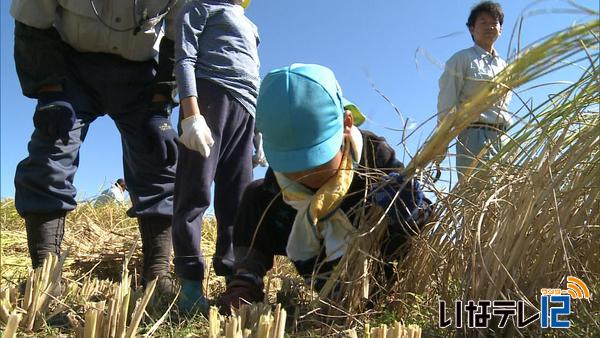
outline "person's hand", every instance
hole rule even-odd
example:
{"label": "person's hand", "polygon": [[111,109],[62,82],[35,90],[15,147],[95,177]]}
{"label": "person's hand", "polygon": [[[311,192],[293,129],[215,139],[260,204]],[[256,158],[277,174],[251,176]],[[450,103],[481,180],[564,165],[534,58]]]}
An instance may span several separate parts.
{"label": "person's hand", "polygon": [[74,110],[70,103],[65,100],[62,92],[40,92],[38,95],[38,101],[33,118],[33,122],[35,127],[38,131],[54,140],[59,139],[63,140],[64,144],[68,144],[69,132],[73,127],[76,121],[76,115]]}
{"label": "person's hand", "polygon": [[264,300],[264,293],[261,284],[260,286],[255,282],[253,277],[248,276],[248,274],[243,275],[236,274],[228,281],[226,291],[216,299],[216,304],[219,308],[220,313],[224,315],[231,315],[231,308],[239,308],[241,304],[248,303],[260,302]]}
{"label": "person's hand", "polygon": [[268,165],[264,152],[263,148],[262,133],[258,132],[257,131],[254,135],[253,142],[255,150],[255,153],[252,159],[253,167],[255,167],[259,165],[262,167],[267,167]]}
{"label": "person's hand", "polygon": [[207,157],[210,155],[210,149],[214,143],[210,130],[204,118],[201,114],[195,114],[182,120],[181,124],[182,134],[179,138],[180,142],[189,149],[199,152],[202,156]]}
{"label": "person's hand", "polygon": [[392,172],[382,178],[375,184],[371,190],[371,194],[373,202],[385,210],[393,203],[390,209],[390,215],[395,223],[400,219],[407,220],[417,217],[419,208],[423,205],[425,198],[419,182],[413,179],[406,183],[404,176],[396,172]]}
{"label": "person's hand", "polygon": [[177,146],[177,134],[174,129],[168,116],[158,114],[160,115],[151,115],[146,123],[146,131],[149,143],[152,147],[152,151],[156,154],[158,160],[168,166],[172,166],[176,163],[178,155]]}

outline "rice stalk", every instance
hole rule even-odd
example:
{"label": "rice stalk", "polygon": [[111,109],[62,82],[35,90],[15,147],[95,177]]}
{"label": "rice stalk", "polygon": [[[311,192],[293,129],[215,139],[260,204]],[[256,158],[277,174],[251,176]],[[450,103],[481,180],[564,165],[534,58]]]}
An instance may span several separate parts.
{"label": "rice stalk", "polygon": [[97,325],[99,314],[99,310],[95,302],[90,302],[89,304],[90,308],[86,312],[85,316],[84,333],[84,338],[92,338],[96,337],[97,328],[101,328],[101,325]]}
{"label": "rice stalk", "polygon": [[208,338],[218,338],[220,333],[220,328],[221,316],[220,316],[218,308],[214,306],[210,308],[209,313],[209,321]]}
{"label": "rice stalk", "polygon": [[378,327],[370,328],[369,337],[374,338],[420,338],[422,334],[421,328],[417,325],[412,324],[406,326],[396,320],[389,329],[385,323]]}
{"label": "rice stalk", "polygon": [[17,332],[22,316],[20,313],[14,312],[8,316],[2,337],[3,338],[12,338],[17,337]]}
{"label": "rice stalk", "polygon": [[13,310],[13,307],[10,301],[9,289],[4,289],[0,297],[0,321],[5,324],[7,324],[10,316]]}
{"label": "rice stalk", "polygon": [[144,295],[140,302],[137,304],[132,316],[132,318],[126,333],[125,336],[127,338],[134,337],[136,334],[139,325],[147,305],[154,291],[158,279],[154,279],[147,285],[145,290]]}
{"label": "rice stalk", "polygon": [[26,292],[22,307],[26,312],[23,323],[24,329],[30,331],[34,329],[35,320],[48,310],[48,306],[52,298],[51,294],[57,292],[54,290],[60,290],[60,278],[62,267],[66,254],[63,253],[61,257],[51,254],[48,255],[41,267],[31,271],[26,284]]}

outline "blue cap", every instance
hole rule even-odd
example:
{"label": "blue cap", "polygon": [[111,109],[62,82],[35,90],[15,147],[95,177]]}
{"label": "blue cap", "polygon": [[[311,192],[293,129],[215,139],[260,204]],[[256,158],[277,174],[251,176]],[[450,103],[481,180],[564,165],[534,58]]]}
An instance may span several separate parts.
{"label": "blue cap", "polygon": [[364,121],[364,117],[356,106],[342,96],[341,90],[333,72],[329,68],[314,64],[292,64],[292,65],[270,71],[262,81],[257,102],[256,115],[257,128],[263,135],[263,146],[267,160],[274,170],[280,172],[298,172],[314,168],[331,160],[341,148],[343,137],[343,117],[345,108],[350,110],[357,125]]}

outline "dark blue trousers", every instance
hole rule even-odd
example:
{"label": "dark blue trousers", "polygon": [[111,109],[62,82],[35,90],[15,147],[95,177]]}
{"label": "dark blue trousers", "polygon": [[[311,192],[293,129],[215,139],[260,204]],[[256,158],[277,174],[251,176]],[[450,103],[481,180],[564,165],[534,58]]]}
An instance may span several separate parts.
{"label": "dark blue trousers", "polygon": [[62,140],[52,140],[35,129],[28,145],[29,156],[18,164],[15,177],[16,194],[15,201],[17,210],[22,216],[31,213],[47,213],[73,210],[76,206],[76,189],[73,183],[76,172],[79,166],[79,152],[91,124],[97,117],[107,114],[113,119],[121,135],[123,155],[124,176],[127,183],[133,206],[128,212],[130,217],[149,216],[172,216],[175,173],[175,167],[166,167],[160,163],[148,145],[144,127],[147,111],[151,98],[144,95],[145,89],[154,81],[154,61],[140,62],[129,61],[114,55],[98,53],[81,53],[71,50],[66,55],[69,73],[63,87],[66,100],[75,108],[77,120],[69,135],[68,143],[64,145]]}
{"label": "dark blue trousers", "polygon": [[200,248],[203,216],[211,201],[211,186],[214,180],[214,208],[218,226],[216,248],[212,261],[216,274],[223,276],[230,275],[234,260],[232,248],[232,235],[234,220],[245,188],[252,180],[252,163],[254,124],[254,119],[240,103],[225,89],[207,80],[198,79],[197,86],[199,107],[210,129],[215,142],[208,158],[179,144],[179,156],[175,186],[175,198],[173,222],[173,241],[175,256],[175,270],[178,276],[191,280],[202,280],[204,275],[205,261]]}

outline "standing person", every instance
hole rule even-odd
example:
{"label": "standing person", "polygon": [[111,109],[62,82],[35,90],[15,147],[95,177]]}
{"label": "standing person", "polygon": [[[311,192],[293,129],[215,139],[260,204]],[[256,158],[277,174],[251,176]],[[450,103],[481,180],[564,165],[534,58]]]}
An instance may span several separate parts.
{"label": "standing person", "polygon": [[[506,67],[506,63],[498,54],[494,47],[495,42],[501,34],[504,16],[501,6],[497,3],[489,1],[484,1],[475,6],[471,11],[466,24],[474,42],[474,46],[460,51],[455,54],[446,62],[444,71],[439,80],[438,111],[438,121],[453,110],[458,108],[474,96],[477,92],[502,71]],[[480,114],[479,119],[458,135],[456,155],[456,167],[460,176],[468,172],[474,160],[484,147],[492,147],[485,158],[490,157],[499,150],[501,144],[500,137],[511,123],[511,117],[507,109],[510,98],[510,92],[505,98],[497,102]]]}
{"label": "standing person", "polygon": [[[173,0],[126,1],[116,0],[63,1],[57,0],[12,0],[11,14],[15,19],[15,42],[14,53],[17,72],[24,95],[37,100],[33,121],[35,128],[28,146],[29,156],[17,165],[15,180],[16,191],[15,202],[17,211],[25,219],[29,251],[34,269],[38,267],[48,253],[60,254],[66,214],[76,208],[74,177],[79,165],[79,150],[94,119],[107,114],[112,118],[121,134],[124,172],[133,205],[126,214],[137,218],[142,238],[144,259],[142,279],[144,283],[168,273],[170,265],[172,204],[177,153],[175,132],[169,119],[175,90],[173,72],[174,18],[180,3]],[[171,282],[161,277],[159,286],[170,292]],[[159,52],[154,48],[160,42]]]}
{"label": "standing person", "polygon": [[126,184],[124,179],[120,178],[108,189],[104,190],[96,200],[93,206],[102,206],[111,203],[115,202],[120,203],[125,203],[125,194],[124,194],[127,189]]}
{"label": "standing person", "polygon": [[[331,271],[346,253],[353,228],[359,225],[360,215],[377,206],[385,210],[398,193],[387,217],[388,233],[382,247],[384,259],[397,259],[400,248],[406,243],[409,234],[414,233],[426,217],[428,205],[416,181],[411,181],[401,190],[404,179],[400,173],[404,165],[395,158],[395,152],[383,138],[354,126],[365,119],[355,105],[344,98],[333,72],[324,66],[309,64],[294,64],[270,72],[262,82],[257,105],[257,129],[263,134],[264,150],[269,167],[264,179],[252,182],[244,192],[234,229],[235,273],[228,281],[226,292],[217,300],[222,311],[227,312],[231,306],[238,307],[241,299],[251,302],[263,301],[263,278],[273,265],[275,255],[284,255],[290,258],[298,271],[308,282],[315,275],[314,285],[317,290],[323,286]],[[389,184],[382,189],[374,189],[369,177],[375,172],[386,172]]]}
{"label": "standing person", "polygon": [[206,301],[202,291],[205,263],[200,247],[203,216],[211,201],[211,185],[214,180],[214,205],[217,223],[217,235],[216,250],[212,260],[216,275],[229,277],[233,261],[231,242],[234,216],[238,210],[243,190],[252,179],[254,120],[255,108],[259,84],[259,61],[257,49],[259,42],[257,27],[245,16],[242,0],[197,0],[186,3],[177,22],[175,69],[181,102],[182,116],[179,152],[180,157],[176,175],[173,242],[175,251],[175,269],[182,286],[179,308],[185,313],[207,310]]}

